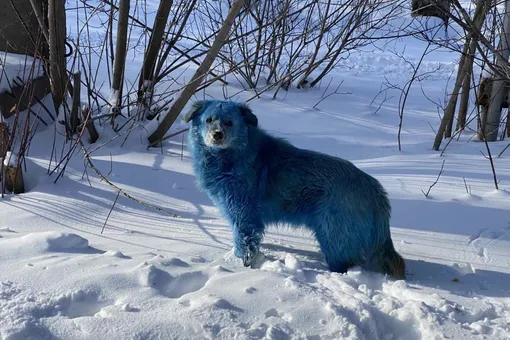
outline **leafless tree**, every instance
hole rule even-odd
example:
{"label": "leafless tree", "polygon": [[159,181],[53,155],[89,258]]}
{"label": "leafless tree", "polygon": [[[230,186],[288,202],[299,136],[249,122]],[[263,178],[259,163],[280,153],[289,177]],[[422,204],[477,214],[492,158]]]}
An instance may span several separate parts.
{"label": "leafless tree", "polygon": [[65,48],[66,25],[65,14],[64,0],[49,0],[48,12],[49,30],[49,71],[51,82],[50,81],[55,108],[58,110],[64,99],[64,95],[66,90],[67,76],[66,71]]}
{"label": "leafless tree", "polygon": [[[478,0],[473,8],[468,5],[457,0],[450,0],[449,7],[439,6],[437,2],[431,1],[426,1],[435,11],[435,16],[440,16],[447,20],[450,29],[457,33],[457,39],[435,39],[429,36],[420,37],[431,41],[439,46],[459,52],[460,58],[456,80],[434,141],[433,150],[439,150],[443,138],[450,138],[452,134],[452,128],[455,117],[455,110],[460,95],[460,106],[458,112],[456,130],[463,130],[466,126],[466,120],[469,102],[469,95],[472,90],[482,84],[489,85],[480,87],[479,96],[476,101],[476,105],[481,105],[483,109],[480,118],[479,128],[486,131],[482,134],[479,129],[478,134],[479,139],[487,138],[488,142],[496,140],[498,129],[502,124],[501,115],[501,108],[506,106],[505,99],[508,95],[508,90],[504,85],[510,77],[510,64],[508,60],[507,33],[510,29],[510,21],[505,9],[501,10],[501,5],[510,6],[508,2],[503,0],[492,1],[486,0]],[[481,81],[479,84],[471,82],[473,71],[484,70]]]}
{"label": "leafless tree", "polygon": [[112,119],[119,113],[120,109],[119,107],[122,96],[122,86],[124,74],[126,60],[128,33],[129,16],[130,4],[130,0],[120,0],[118,25],[117,26],[117,33],[115,55],[114,61],[113,78],[111,89],[110,100]]}
{"label": "leafless tree", "polygon": [[[293,83],[297,88],[315,86],[336,67],[350,52],[371,44],[378,39],[386,39],[387,35],[377,35],[376,31],[385,30],[385,24],[392,18],[396,18],[400,12],[392,10],[400,7],[402,2],[398,1],[390,3],[386,2],[363,0],[330,1],[320,2],[313,0],[288,0],[276,2],[268,0],[251,2],[246,14],[237,18],[233,35],[218,56],[220,60],[230,68],[245,88],[251,90],[263,89],[267,87],[288,89]],[[202,10],[205,14],[195,25],[201,41],[205,41],[208,32],[216,30],[220,23],[215,19],[221,10],[221,4],[212,2],[203,4]],[[394,37],[399,36],[397,27],[393,29]]]}
{"label": "leafless tree", "polygon": [[[150,43],[144,58],[141,74],[139,78],[138,93],[138,101],[147,109],[151,107],[153,81],[157,58],[162,43],[166,25],[173,2],[172,0],[162,0],[160,3],[155,19],[151,36]],[[145,116],[145,112],[139,112],[138,114]]]}
{"label": "leafless tree", "polygon": [[216,37],[207,54],[192,78],[175,101],[170,109],[164,118],[160,123],[156,131],[149,136],[149,142],[154,143],[162,139],[179,114],[200,84],[208,71],[226,40],[236,17],[239,13],[245,2],[244,0],[235,0],[230,8],[229,12],[224,21]]}

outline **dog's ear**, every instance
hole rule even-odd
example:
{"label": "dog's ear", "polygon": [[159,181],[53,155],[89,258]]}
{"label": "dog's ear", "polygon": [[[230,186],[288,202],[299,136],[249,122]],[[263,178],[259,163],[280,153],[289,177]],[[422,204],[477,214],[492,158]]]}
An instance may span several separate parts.
{"label": "dog's ear", "polygon": [[197,101],[193,104],[188,112],[184,117],[185,124],[186,123],[187,123],[196,117],[196,116],[201,114],[207,106],[208,106],[209,102],[208,100],[199,100],[201,101]]}
{"label": "dog's ear", "polygon": [[239,104],[239,109],[244,119],[247,124],[252,125],[256,127],[258,124],[258,119],[249,107],[245,104]]}

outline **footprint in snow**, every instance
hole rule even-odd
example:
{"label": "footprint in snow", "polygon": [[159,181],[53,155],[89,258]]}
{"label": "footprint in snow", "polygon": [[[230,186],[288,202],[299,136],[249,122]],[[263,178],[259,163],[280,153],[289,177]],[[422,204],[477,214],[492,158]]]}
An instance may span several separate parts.
{"label": "footprint in snow", "polygon": [[131,259],[131,257],[129,256],[124,255],[121,251],[115,250],[109,250],[102,254],[102,256],[108,256],[120,258],[125,259]]}
{"label": "footprint in snow", "polygon": [[178,258],[169,258],[171,259],[167,259],[160,261],[161,265],[165,266],[186,267],[190,267],[190,265],[186,262]]}
{"label": "footprint in snow", "polygon": [[209,274],[199,271],[180,274],[174,277],[167,272],[157,268],[153,265],[145,262],[137,267],[139,281],[141,285],[154,288],[155,289],[164,296],[175,299],[179,298],[187,294],[200,290],[206,285],[209,280]]}
{"label": "footprint in snow", "polygon": [[280,316],[279,312],[274,308],[272,308],[265,312],[265,314],[266,318],[275,317],[279,318]]}
{"label": "footprint in snow", "polygon": [[244,289],[244,292],[250,294],[254,293],[256,290],[256,288],[252,287],[248,287]]}
{"label": "footprint in snow", "polygon": [[100,292],[79,290],[78,291],[67,293],[59,297],[57,308],[63,316],[73,319],[81,317],[94,316],[104,308],[112,303],[112,301],[100,297]]}

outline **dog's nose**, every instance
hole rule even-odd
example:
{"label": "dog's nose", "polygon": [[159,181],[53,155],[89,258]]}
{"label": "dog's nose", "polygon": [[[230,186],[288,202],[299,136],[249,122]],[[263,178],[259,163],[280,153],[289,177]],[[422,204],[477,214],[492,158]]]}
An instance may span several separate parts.
{"label": "dog's nose", "polygon": [[218,141],[222,139],[223,139],[224,134],[222,133],[224,132],[218,131],[216,132],[214,132],[213,137],[214,139]]}

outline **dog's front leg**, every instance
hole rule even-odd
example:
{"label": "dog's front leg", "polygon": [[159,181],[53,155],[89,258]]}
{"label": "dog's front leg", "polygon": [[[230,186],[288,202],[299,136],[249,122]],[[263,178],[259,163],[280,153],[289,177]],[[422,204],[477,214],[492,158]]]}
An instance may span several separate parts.
{"label": "dog's front leg", "polygon": [[229,220],[230,220],[233,233],[234,250],[235,256],[241,258],[245,267],[250,266],[253,259],[257,256],[264,232],[264,226],[262,222],[257,208],[253,201],[245,200],[238,200],[235,204],[231,204],[227,212]]}
{"label": "dog's front leg", "polygon": [[256,256],[257,256],[262,238],[263,232],[263,228],[257,227],[255,229],[253,225],[246,225],[243,227],[234,227],[234,250],[237,257],[241,258],[245,267],[249,267]]}

